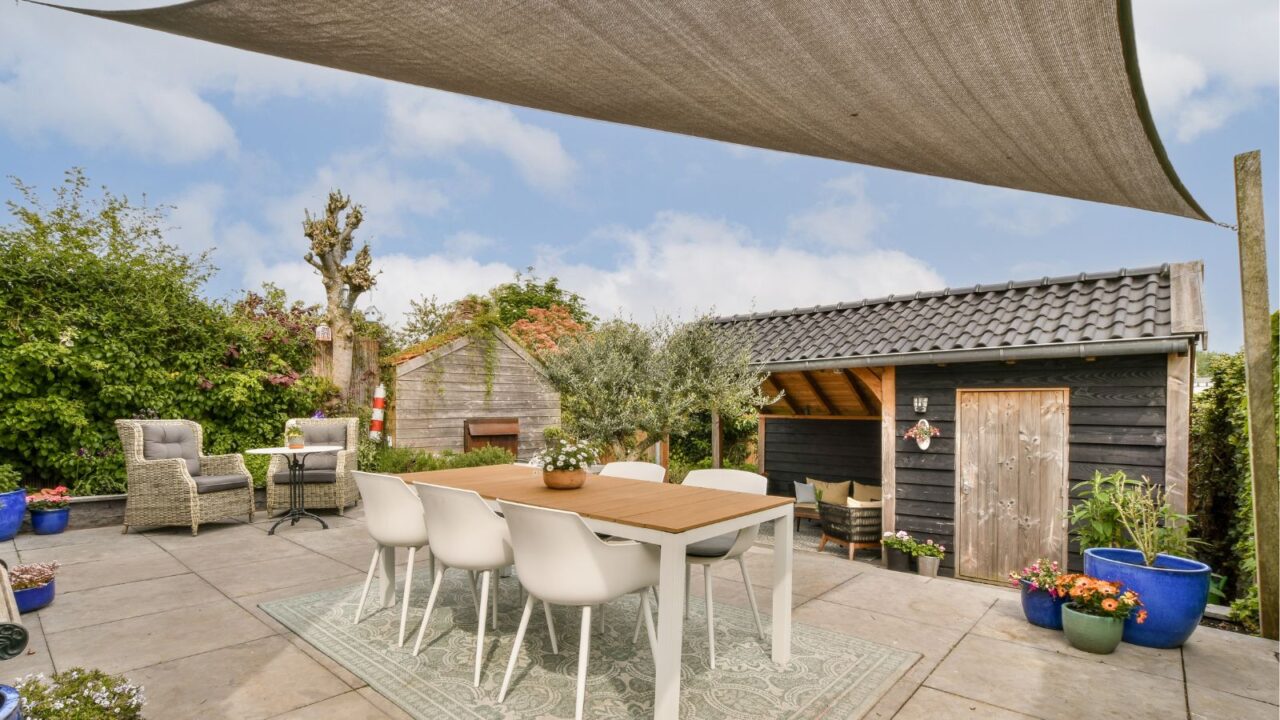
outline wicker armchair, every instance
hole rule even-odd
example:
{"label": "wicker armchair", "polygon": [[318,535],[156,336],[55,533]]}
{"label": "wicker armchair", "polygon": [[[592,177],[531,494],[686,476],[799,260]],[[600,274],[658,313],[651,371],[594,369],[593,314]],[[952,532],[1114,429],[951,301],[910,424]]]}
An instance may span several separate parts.
{"label": "wicker armchair", "polygon": [[[303,473],[303,481],[306,485],[306,504],[308,509],[332,508],[343,514],[345,508],[355,504],[359,497],[353,474],[357,470],[358,418],[297,418],[288,420],[285,427],[296,426],[302,430],[306,444],[340,445],[347,448],[334,454],[314,454],[306,457]],[[289,507],[289,473],[286,459],[280,456],[272,456],[266,479],[266,498],[268,515]]]}
{"label": "wicker armchair", "polygon": [[882,509],[877,502],[874,507],[855,507],[819,502],[818,506],[822,530],[822,534],[818,548],[821,553],[828,541],[847,547],[849,560],[853,560],[856,549],[878,548],[880,544],[882,517]]}
{"label": "wicker armchair", "polygon": [[254,504],[251,477],[240,454],[208,456],[202,454],[203,442],[202,427],[197,423],[185,420],[117,420],[115,424],[123,446],[127,472],[127,494],[123,533],[127,533],[130,526],[190,526],[194,536],[200,524],[233,516],[244,516],[253,522]]}

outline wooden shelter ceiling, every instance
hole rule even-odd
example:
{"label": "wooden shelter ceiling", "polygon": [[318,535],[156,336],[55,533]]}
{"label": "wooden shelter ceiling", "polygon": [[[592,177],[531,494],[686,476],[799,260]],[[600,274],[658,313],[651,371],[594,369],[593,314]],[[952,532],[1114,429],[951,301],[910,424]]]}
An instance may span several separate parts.
{"label": "wooden shelter ceiling", "polygon": [[874,368],[845,368],[833,370],[793,371],[772,373],[764,382],[762,386],[765,393],[771,396],[782,394],[780,398],[762,411],[765,415],[840,417],[879,417],[881,413],[881,370]]}

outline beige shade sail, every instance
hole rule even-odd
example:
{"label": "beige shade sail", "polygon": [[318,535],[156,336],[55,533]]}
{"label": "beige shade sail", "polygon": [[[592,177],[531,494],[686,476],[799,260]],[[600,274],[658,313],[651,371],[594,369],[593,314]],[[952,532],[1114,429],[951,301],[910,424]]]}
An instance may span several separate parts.
{"label": "beige shade sail", "polygon": [[266,54],[533,108],[794,153],[1125,206],[1207,220],[1207,216],[1178,180],[1155,130],[1140,83],[1129,0],[380,0],[201,0],[170,6],[130,11],[74,11]]}

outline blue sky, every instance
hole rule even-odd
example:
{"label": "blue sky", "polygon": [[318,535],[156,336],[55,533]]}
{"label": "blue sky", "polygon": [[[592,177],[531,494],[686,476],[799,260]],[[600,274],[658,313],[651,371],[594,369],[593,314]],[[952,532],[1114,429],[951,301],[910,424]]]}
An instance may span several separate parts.
{"label": "blue sky", "polygon": [[[83,166],[94,182],[136,198],[174,206],[168,240],[192,251],[211,249],[219,270],[208,290],[220,297],[270,280],[311,301],[321,298],[320,283],[300,258],[307,246],[299,228],[304,208],[321,209],[329,187],[340,187],[366,206],[365,232],[383,275],[370,301],[396,323],[412,298],[434,294],[445,300],[488,288],[530,265],[586,296],[598,313],[647,319],[655,313],[740,312],[829,303],[917,290],[1200,259],[1206,262],[1206,302],[1212,350],[1239,345],[1239,292],[1234,233],[1212,225],[1149,213],[746,148],[511,107],[269,58],[25,4],[0,3],[0,171],[47,189],[71,166]],[[1232,156],[1255,147],[1263,151],[1273,292],[1277,286],[1275,234],[1280,96],[1277,85],[1278,10],[1273,0],[1222,3],[1136,0],[1141,65],[1162,138],[1185,184],[1214,218],[1234,223]]]}

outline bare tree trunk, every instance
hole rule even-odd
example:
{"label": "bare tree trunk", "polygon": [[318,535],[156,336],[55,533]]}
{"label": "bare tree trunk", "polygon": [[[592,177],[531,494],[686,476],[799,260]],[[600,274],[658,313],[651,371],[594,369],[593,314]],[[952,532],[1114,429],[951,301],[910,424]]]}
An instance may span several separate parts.
{"label": "bare tree trunk", "polygon": [[348,398],[352,380],[354,345],[354,333],[351,323],[332,315],[332,343],[331,380],[338,389],[343,398]]}
{"label": "bare tree trunk", "polygon": [[711,464],[712,468],[722,468],[722,430],[721,419],[718,411],[713,410],[711,413]]}

